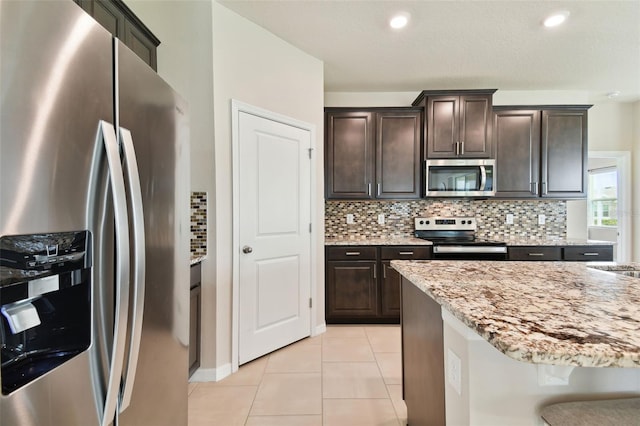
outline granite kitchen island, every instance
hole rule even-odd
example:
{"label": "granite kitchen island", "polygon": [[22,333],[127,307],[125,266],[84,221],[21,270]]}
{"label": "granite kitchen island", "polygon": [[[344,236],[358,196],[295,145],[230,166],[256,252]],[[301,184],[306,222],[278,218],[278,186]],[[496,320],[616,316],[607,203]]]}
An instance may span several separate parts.
{"label": "granite kitchen island", "polygon": [[410,426],[435,425],[542,425],[539,413],[541,406],[560,401],[637,396],[640,390],[640,279],[596,269],[591,264],[555,262],[427,261],[392,261],[392,265],[402,276],[403,388]]}

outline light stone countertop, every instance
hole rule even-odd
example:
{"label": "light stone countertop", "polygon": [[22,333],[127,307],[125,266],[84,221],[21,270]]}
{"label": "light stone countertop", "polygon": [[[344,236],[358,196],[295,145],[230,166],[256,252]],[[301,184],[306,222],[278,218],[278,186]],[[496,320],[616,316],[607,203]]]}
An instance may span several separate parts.
{"label": "light stone countertop", "polygon": [[[390,246],[397,245],[434,245],[431,241],[421,239],[413,236],[381,238],[359,237],[343,237],[333,238],[329,237],[325,238],[325,245],[330,246],[360,245],[361,246],[372,245],[381,246],[386,245]],[[518,238],[516,239],[508,239],[504,240],[508,246],[569,246],[574,245],[578,246],[583,245],[612,245],[616,243],[606,241],[579,239],[536,239]],[[488,238],[499,240],[499,238]]]}
{"label": "light stone countertop", "polygon": [[202,256],[191,256],[190,261],[190,266],[192,266],[201,262],[207,258],[206,254]]}
{"label": "light stone countertop", "polygon": [[368,245],[383,246],[420,245],[426,246],[427,245],[433,245],[433,242],[410,236],[406,237],[375,238],[358,237],[354,238],[344,237],[346,238],[325,238],[325,245],[332,246],[364,246]]}
{"label": "light stone countertop", "polygon": [[[590,264],[573,262],[438,261],[393,261],[390,265],[474,331],[507,356],[523,362],[558,365],[594,367],[640,367],[640,279],[592,268]],[[640,267],[638,263],[621,265],[622,269]],[[603,264],[598,267],[616,267],[613,263]]]}
{"label": "light stone countertop", "polygon": [[593,240],[585,239],[538,239],[517,238],[513,239],[509,239],[505,240],[508,246],[578,246],[601,245],[615,245],[615,243],[610,241]]}

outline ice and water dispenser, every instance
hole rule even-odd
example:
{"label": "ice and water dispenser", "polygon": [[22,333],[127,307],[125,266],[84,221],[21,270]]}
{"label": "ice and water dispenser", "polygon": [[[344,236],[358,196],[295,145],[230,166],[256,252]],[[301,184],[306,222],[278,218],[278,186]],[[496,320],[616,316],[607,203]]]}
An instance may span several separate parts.
{"label": "ice and water dispenser", "polygon": [[0,313],[1,361],[0,380],[3,395],[7,395],[45,374],[88,348],[91,340],[91,234],[87,231],[8,236],[0,237]]}

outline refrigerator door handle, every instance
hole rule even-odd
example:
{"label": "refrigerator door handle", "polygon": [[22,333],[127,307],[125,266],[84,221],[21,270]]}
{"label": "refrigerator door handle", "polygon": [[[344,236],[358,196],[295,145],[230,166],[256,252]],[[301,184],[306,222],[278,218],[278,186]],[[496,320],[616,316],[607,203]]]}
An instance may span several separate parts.
{"label": "refrigerator door handle", "polygon": [[130,267],[129,260],[129,235],[124,177],[120,160],[120,155],[114,127],[110,123],[100,120],[98,125],[97,144],[103,144],[106,154],[114,213],[116,258],[115,273],[116,295],[113,336],[113,343],[109,369],[109,375],[102,419],[102,426],[110,425],[114,419],[117,406],[124,360],[128,316]]}
{"label": "refrigerator door handle", "polygon": [[120,139],[123,150],[129,197],[131,209],[131,218],[133,237],[133,289],[131,329],[129,339],[129,349],[127,357],[127,367],[123,379],[123,383],[119,409],[121,414],[130,404],[135,378],[140,347],[144,309],[146,260],[145,255],[145,238],[144,221],[141,186],[134,146],[130,131],[124,128],[120,128]]}

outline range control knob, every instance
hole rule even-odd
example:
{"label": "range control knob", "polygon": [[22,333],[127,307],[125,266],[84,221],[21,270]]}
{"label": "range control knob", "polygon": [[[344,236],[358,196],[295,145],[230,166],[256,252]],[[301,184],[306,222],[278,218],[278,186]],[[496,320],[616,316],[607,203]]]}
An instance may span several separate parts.
{"label": "range control knob", "polygon": [[467,221],[463,220],[461,222],[462,225],[466,224],[466,222]]}
{"label": "range control knob", "polygon": [[421,225],[423,225],[425,223],[424,220],[420,220],[419,223]]}
{"label": "range control knob", "polygon": [[428,226],[430,223],[430,221],[428,220],[425,222]]}

